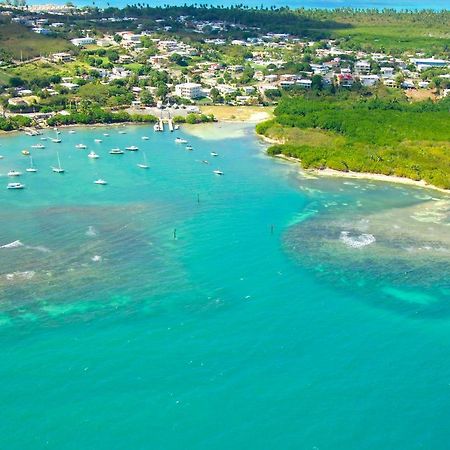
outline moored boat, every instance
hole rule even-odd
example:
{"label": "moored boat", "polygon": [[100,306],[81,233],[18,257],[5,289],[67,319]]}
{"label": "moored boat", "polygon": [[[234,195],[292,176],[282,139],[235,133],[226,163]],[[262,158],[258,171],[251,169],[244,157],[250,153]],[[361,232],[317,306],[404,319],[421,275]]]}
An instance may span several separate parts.
{"label": "moored boat", "polygon": [[217,169],[213,171],[214,174],[219,175],[223,175],[224,173],[220,170]]}
{"label": "moored boat", "polygon": [[124,151],[118,148],[114,148],[109,151],[109,154],[115,155],[119,155],[124,154]]}
{"label": "moored boat", "polygon": [[130,151],[138,151],[139,149],[138,147],[133,145],[134,146],[131,146],[125,147],[125,150]]}
{"label": "moored boat", "polygon": [[7,188],[8,189],[22,189],[26,186],[24,184],[20,183],[8,183]]}
{"label": "moored boat", "polygon": [[22,172],[14,170],[10,170],[8,173],[9,178],[10,177],[14,177],[21,176],[22,174]]}
{"label": "moored boat", "polygon": [[94,183],[94,184],[101,185],[106,185],[107,183],[106,181],[102,179],[97,179],[99,180],[95,180]]}
{"label": "moored boat", "polygon": [[99,155],[92,151],[88,154],[88,157],[92,159],[96,159],[99,158]]}
{"label": "moored boat", "polygon": [[80,149],[85,149],[88,147],[84,144],[77,144],[76,146],[75,144],[75,148]]}

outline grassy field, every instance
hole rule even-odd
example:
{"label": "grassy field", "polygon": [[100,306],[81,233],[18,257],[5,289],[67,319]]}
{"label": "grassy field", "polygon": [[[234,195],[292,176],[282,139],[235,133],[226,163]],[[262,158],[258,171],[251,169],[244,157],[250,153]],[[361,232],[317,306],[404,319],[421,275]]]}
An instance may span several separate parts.
{"label": "grassy field", "polygon": [[11,55],[16,59],[22,58],[27,59],[43,55],[47,55],[52,53],[66,51],[73,47],[68,41],[58,38],[39,35],[29,30],[25,27],[20,25],[7,22],[6,20],[0,19],[0,49]]}

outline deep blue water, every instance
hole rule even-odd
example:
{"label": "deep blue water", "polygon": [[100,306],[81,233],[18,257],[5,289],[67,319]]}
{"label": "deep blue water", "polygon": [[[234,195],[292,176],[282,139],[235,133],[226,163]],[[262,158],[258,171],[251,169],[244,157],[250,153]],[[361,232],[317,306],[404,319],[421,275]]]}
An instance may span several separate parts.
{"label": "deep blue water", "polygon": [[[382,183],[309,177],[299,172],[298,166],[266,157],[252,127],[213,124],[180,132],[195,148],[191,153],[175,142],[173,133],[156,134],[146,126],[125,128],[127,134],[118,134],[118,128],[78,129],[75,135],[63,130],[61,145],[46,141],[44,150],[31,150],[39,173],[22,175],[25,191],[6,191],[8,169],[25,170],[29,160],[19,152],[39,140],[21,135],[0,138],[0,155],[0,247],[20,240],[13,246],[0,248],[0,405],[0,448],[11,449],[275,449],[448,449],[448,424],[450,420],[450,275],[449,197],[433,191]],[[109,148],[138,144],[140,151],[119,156],[108,155]],[[49,167],[55,163],[58,148],[66,175],[53,174]],[[148,172],[135,165],[143,161],[144,150],[150,165]],[[92,184],[98,176],[108,180],[107,187]],[[101,156],[95,161],[86,158],[92,148]],[[76,143],[88,144],[89,150],[75,150]],[[217,167],[225,173],[222,177],[212,174]]]}

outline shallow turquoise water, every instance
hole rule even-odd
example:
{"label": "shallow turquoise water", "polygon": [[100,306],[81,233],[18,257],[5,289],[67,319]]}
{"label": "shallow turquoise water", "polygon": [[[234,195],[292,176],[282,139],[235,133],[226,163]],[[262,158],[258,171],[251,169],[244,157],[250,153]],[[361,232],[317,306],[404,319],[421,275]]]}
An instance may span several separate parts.
{"label": "shallow turquoise water", "polygon": [[[46,150],[32,150],[39,173],[22,175],[25,191],[6,191],[8,169],[24,170],[29,162],[19,152],[39,139],[19,135],[0,139],[0,186],[0,246],[20,241],[14,248],[0,248],[0,405],[0,448],[11,449],[123,449],[241,449],[378,449],[382,448],[447,449],[450,414],[449,198],[431,191],[373,182],[307,178],[294,165],[267,158],[250,127],[214,126],[179,132],[195,147],[193,153],[174,143],[174,134],[155,134],[146,127],[126,127],[127,134],[118,134],[118,129],[77,129],[76,135],[62,131],[62,145],[45,142]],[[110,157],[109,148],[138,144],[140,152]],[[58,148],[66,175],[53,174],[48,166],[55,163]],[[136,167],[144,149],[151,167],[147,172]],[[86,157],[92,148],[102,157],[94,162]],[[108,186],[92,185],[98,176],[107,179]],[[111,134],[100,145],[93,142],[105,132]],[[88,144],[89,150],[75,150],[76,143]],[[215,167],[225,171],[223,178],[212,174]],[[209,156],[212,149],[221,155],[216,159]]]}

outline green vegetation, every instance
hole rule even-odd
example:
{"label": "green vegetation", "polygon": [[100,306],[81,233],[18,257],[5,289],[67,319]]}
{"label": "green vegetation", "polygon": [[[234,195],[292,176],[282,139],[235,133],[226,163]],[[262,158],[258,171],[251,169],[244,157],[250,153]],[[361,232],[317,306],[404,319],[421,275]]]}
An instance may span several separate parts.
{"label": "green vegetation", "polygon": [[202,123],[215,122],[216,120],[213,114],[209,115],[201,114],[192,114],[192,113],[185,116],[175,116],[173,120],[174,120],[175,123],[197,124]]}
{"label": "green vegetation", "polygon": [[115,123],[130,122],[153,123],[157,121],[156,117],[152,115],[148,115],[130,114],[125,111],[114,113],[106,111],[98,107],[81,112],[73,112],[67,115],[57,114],[47,120],[49,126],[77,124]]}
{"label": "green vegetation", "polygon": [[22,58],[25,59],[46,55],[57,52],[61,52],[69,50],[73,48],[70,42],[61,38],[50,36],[45,36],[35,33],[20,25],[9,22],[9,20],[0,18],[0,53],[18,60]]}
{"label": "green vegetation", "polygon": [[24,127],[30,126],[32,122],[30,118],[22,116],[11,116],[7,118],[1,117],[0,118],[0,130],[3,131],[10,131],[17,130]]}
{"label": "green vegetation", "polygon": [[272,155],[282,154],[300,159],[304,167],[317,169],[330,168],[341,171],[365,172],[406,177],[415,180],[422,180],[439,187],[450,189],[450,119],[449,115],[450,99],[434,103],[429,101],[411,104],[395,100],[366,99],[360,98],[356,100],[310,94],[308,97],[283,98],[275,111],[275,119],[257,125],[257,132],[283,142],[269,148],[268,152]]}

